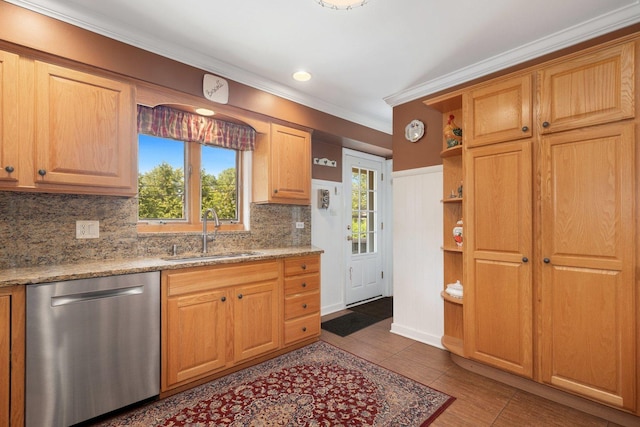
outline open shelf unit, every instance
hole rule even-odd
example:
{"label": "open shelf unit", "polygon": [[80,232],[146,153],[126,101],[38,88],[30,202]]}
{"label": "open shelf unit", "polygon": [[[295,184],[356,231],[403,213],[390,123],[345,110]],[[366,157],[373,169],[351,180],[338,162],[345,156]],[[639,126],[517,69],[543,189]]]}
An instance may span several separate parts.
{"label": "open shelf unit", "polygon": [[[444,292],[447,284],[454,283],[458,280],[464,284],[463,277],[463,261],[464,245],[461,247],[457,246],[453,238],[453,229],[458,221],[463,218],[463,203],[464,197],[458,193],[459,186],[463,186],[463,167],[462,144],[448,148],[443,135],[441,156],[443,164],[443,197],[442,201],[443,211],[443,273],[444,281],[441,294],[444,305],[444,335],[442,339],[443,346],[453,353],[463,356],[463,298],[452,298]],[[441,112],[443,128],[446,126],[450,115],[454,115],[456,123],[461,127],[463,122],[462,111],[462,93],[453,93],[448,95],[425,100],[424,104]]]}

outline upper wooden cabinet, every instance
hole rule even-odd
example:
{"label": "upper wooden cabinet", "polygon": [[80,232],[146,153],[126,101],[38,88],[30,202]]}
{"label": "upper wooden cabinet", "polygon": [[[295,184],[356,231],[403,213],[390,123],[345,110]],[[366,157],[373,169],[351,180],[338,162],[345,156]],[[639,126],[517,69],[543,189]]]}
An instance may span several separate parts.
{"label": "upper wooden cabinet", "polygon": [[310,205],[311,183],[311,138],[308,132],[275,124],[271,124],[270,135],[259,135],[255,150],[253,154],[253,201],[257,203],[272,203]]}
{"label": "upper wooden cabinet", "polygon": [[532,74],[527,74],[521,76],[493,81],[489,84],[472,90],[463,95],[463,113],[464,119],[463,138],[464,144],[470,147],[524,138],[532,137]]}
{"label": "upper wooden cabinet", "polygon": [[538,73],[539,95],[540,99],[538,128],[541,133],[549,133],[631,118],[635,115],[634,107],[635,91],[634,81],[635,47],[633,42],[611,47],[563,61],[541,69]]}
{"label": "upper wooden cabinet", "polygon": [[0,51],[0,120],[2,124],[0,135],[0,189],[65,193],[93,194],[135,195],[137,191],[137,151],[135,147],[135,119],[134,90],[131,84],[119,80],[87,73]]}
{"label": "upper wooden cabinet", "polygon": [[111,188],[118,192],[135,194],[136,170],[135,155],[134,99],[131,85],[121,82],[37,61],[35,65],[36,132],[34,180],[38,186],[44,187],[49,184],[90,187]]}
{"label": "upper wooden cabinet", "polygon": [[19,57],[11,53],[0,51],[0,181],[7,181],[13,183],[17,181],[17,175],[15,171],[18,166],[18,93],[18,63]]}

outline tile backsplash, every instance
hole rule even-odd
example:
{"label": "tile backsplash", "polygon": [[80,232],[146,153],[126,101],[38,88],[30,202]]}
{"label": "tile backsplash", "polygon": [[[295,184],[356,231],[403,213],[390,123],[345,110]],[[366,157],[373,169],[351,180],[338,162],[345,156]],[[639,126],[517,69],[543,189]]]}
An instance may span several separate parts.
{"label": "tile backsplash", "polygon": [[[201,233],[159,233],[137,234],[137,198],[101,196],[11,192],[0,192],[0,269],[72,263],[101,260],[122,259],[145,256],[170,256],[173,244],[177,245],[179,253],[196,252],[202,249]],[[250,231],[218,232],[215,242],[210,243],[210,251],[241,250],[301,246],[309,246],[311,242],[311,210],[310,206],[252,204],[250,208]],[[76,239],[76,220],[96,220],[100,222],[98,239]],[[305,222],[305,229],[296,229],[295,222]]]}

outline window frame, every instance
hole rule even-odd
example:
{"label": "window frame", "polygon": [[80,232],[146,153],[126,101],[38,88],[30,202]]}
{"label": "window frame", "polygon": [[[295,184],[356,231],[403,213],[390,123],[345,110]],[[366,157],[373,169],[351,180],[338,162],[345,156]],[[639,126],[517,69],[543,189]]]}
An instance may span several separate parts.
{"label": "window frame", "polygon": [[[201,144],[196,142],[182,141],[185,145],[185,218],[180,220],[137,220],[137,233],[169,233],[202,232],[203,222],[200,215],[201,191]],[[236,150],[237,207],[238,221],[221,220],[219,231],[239,231],[246,230],[243,221],[245,208],[244,187],[243,151]],[[208,221],[208,231],[213,231],[214,227],[213,221]]]}

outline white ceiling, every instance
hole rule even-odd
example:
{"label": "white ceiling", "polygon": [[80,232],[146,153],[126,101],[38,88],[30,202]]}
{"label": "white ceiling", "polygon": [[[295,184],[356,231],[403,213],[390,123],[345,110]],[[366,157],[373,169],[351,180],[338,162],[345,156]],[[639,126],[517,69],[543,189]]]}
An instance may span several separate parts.
{"label": "white ceiling", "polygon": [[[10,0],[9,2],[79,26],[104,35],[343,118],[390,134],[392,127],[392,106],[397,105],[640,21],[640,0],[370,0],[366,5],[349,10],[331,10],[311,0]],[[303,68],[313,75],[312,81],[302,83],[292,80],[291,73]]]}

